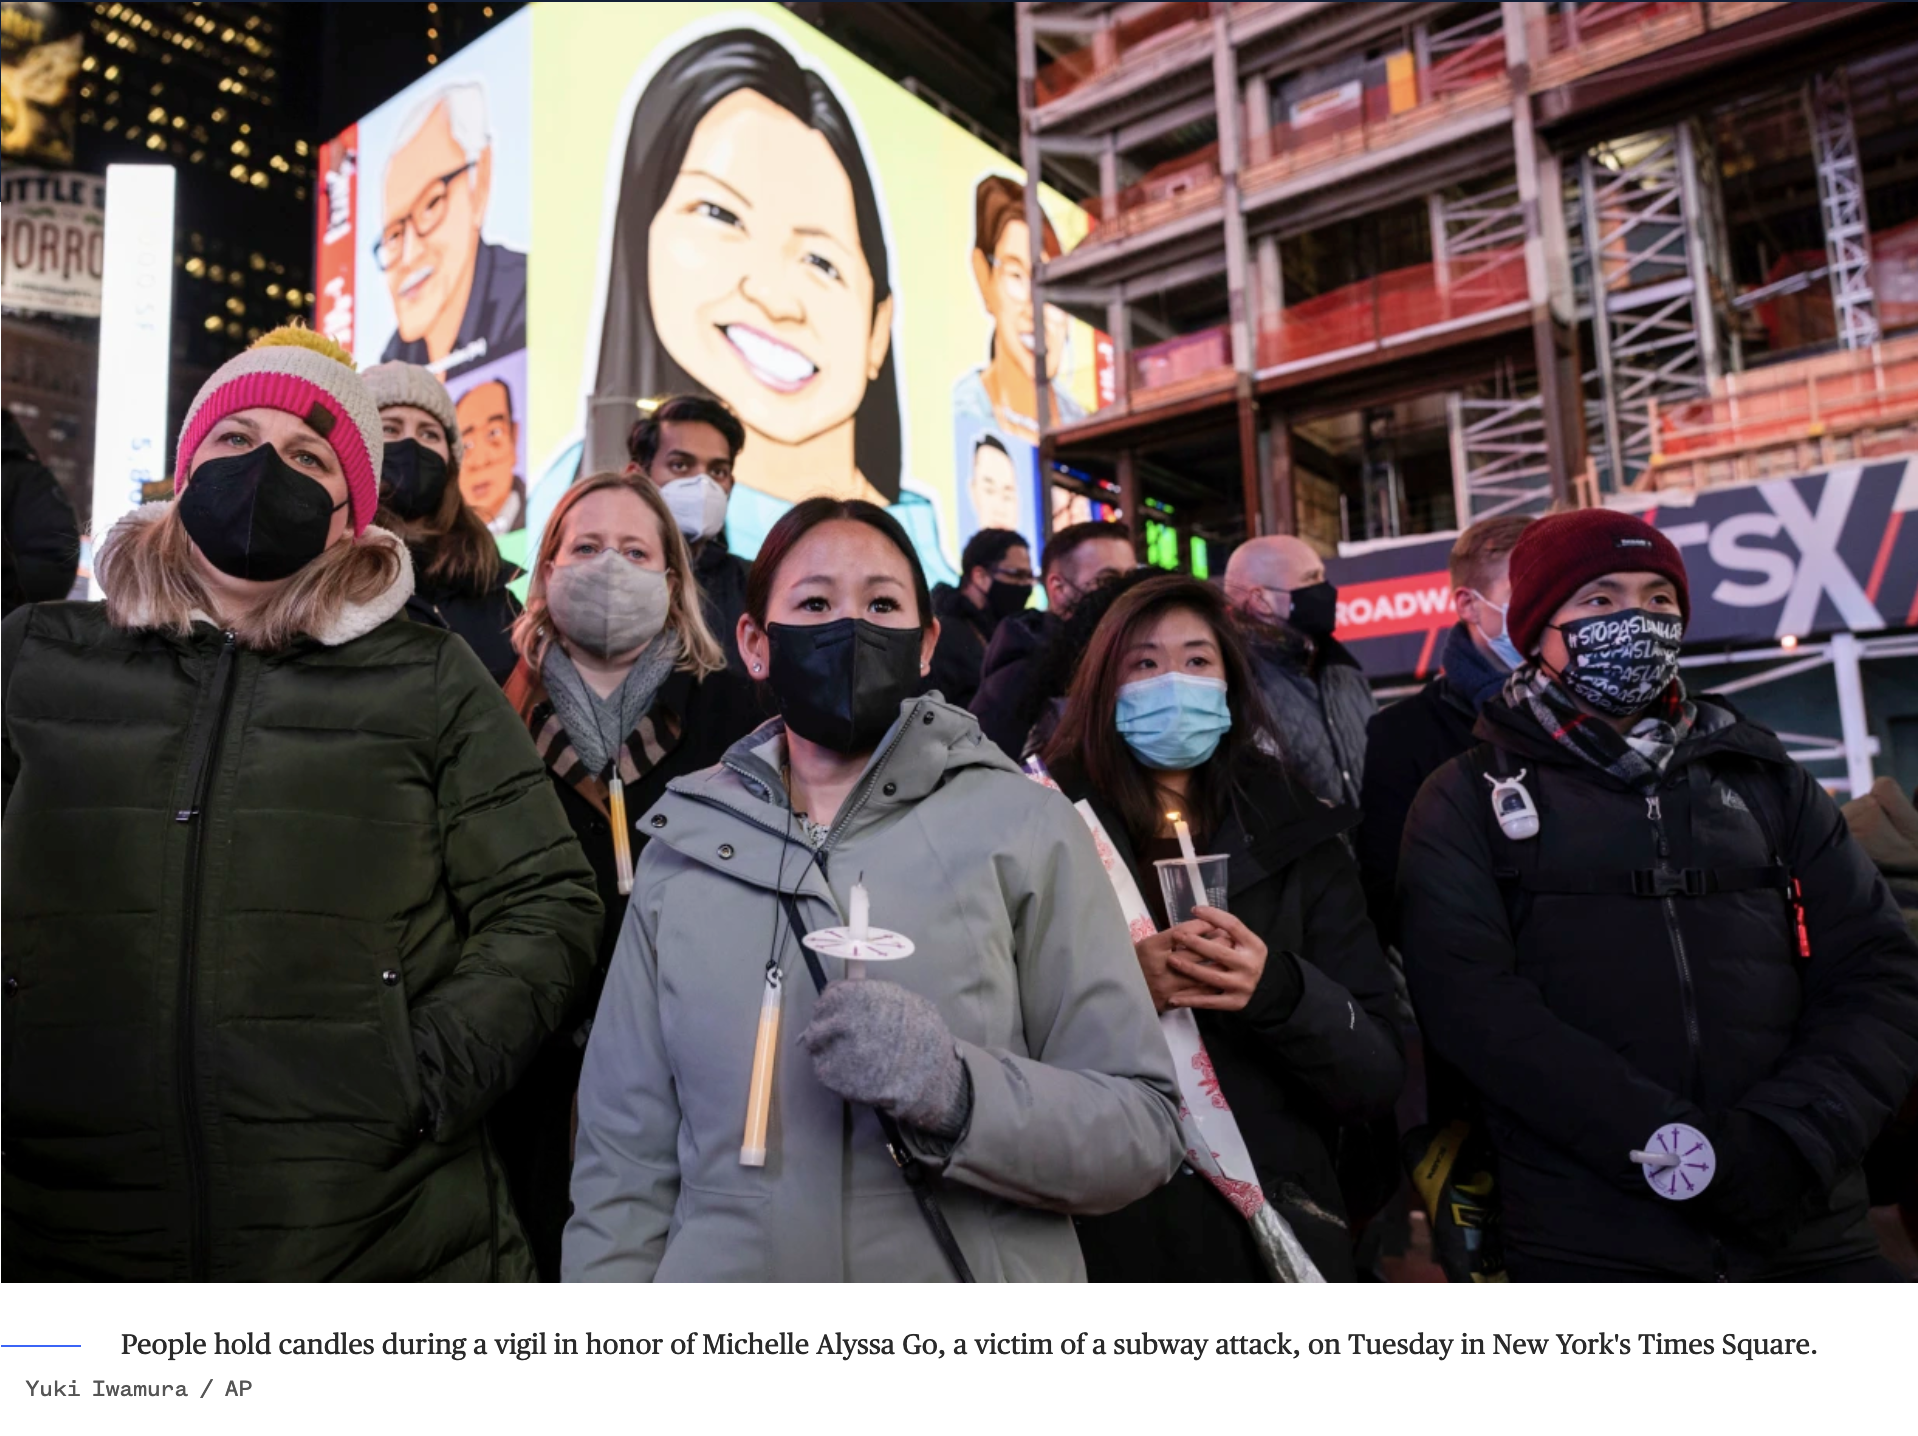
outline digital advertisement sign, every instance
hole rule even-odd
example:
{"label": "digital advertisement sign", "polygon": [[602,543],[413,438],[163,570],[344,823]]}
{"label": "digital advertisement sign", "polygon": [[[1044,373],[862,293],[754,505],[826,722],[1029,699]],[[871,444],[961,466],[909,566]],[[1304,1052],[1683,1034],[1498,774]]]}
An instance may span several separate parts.
{"label": "digital advertisement sign", "polygon": [[[561,493],[582,474],[621,468],[640,402],[687,390],[719,396],[747,429],[725,531],[732,550],[748,558],[790,504],[816,492],[883,503],[903,522],[934,581],[954,581],[963,542],[981,526],[1014,528],[1038,544],[1043,515],[1036,446],[1036,324],[1043,322],[1055,424],[1084,416],[1112,394],[1110,339],[1055,308],[1034,319],[1023,171],[1000,154],[777,5],[656,4],[628,7],[533,5],[323,146],[316,226],[316,326],[347,344],[363,366],[398,357],[439,371],[456,399],[466,448],[461,487],[515,560],[523,558]],[[1057,256],[1083,239],[1091,220],[1077,205],[1044,191],[1042,253]]]}

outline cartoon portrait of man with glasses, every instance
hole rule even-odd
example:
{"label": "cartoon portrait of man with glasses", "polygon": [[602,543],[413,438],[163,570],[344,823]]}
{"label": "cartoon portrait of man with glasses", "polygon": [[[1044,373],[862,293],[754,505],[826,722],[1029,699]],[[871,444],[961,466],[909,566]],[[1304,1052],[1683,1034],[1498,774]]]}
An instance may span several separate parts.
{"label": "cartoon portrait of man with glasses", "polygon": [[492,181],[492,150],[483,85],[465,82],[446,86],[422,100],[399,127],[382,179],[380,227],[372,242],[372,257],[385,279],[396,313],[396,329],[381,358],[426,365],[444,379],[525,346],[526,255],[483,240],[482,233]]}

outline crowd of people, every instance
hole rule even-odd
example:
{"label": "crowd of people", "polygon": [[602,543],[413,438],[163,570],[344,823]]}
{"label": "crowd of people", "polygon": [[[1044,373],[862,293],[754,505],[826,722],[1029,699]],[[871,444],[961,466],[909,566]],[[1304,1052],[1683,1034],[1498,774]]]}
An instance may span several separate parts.
{"label": "crowd of people", "polygon": [[1455,611],[1438,677],[1383,711],[1337,630],[1337,594],[1311,545],[1284,535],[1241,543],[1219,585],[1141,568],[1122,524],[974,534],[954,585],[932,588],[898,519],[863,499],[804,498],[777,520],[750,564],[726,548],[726,513],[746,429],[710,397],[667,396],[633,425],[626,471],[584,476],[563,495],[521,575],[461,495],[458,415],[437,378],[400,359],[361,372],[327,339],[288,327],[219,369],[187,410],[172,500],[138,507],[98,547],[99,604],[66,602],[68,540],[15,547],[14,503],[47,505],[9,429],[4,704],[4,1277],[26,1279],[1351,1281],[1378,1275],[1376,1233],[1416,1203],[1452,1280],[1897,1280],[1867,1217],[1874,1200],[1918,1218],[1918,809],[1887,779],[1842,811],[1766,730],[1679,677],[1690,598],[1681,554],[1656,528],[1608,508],[1477,523],[1452,550]]}

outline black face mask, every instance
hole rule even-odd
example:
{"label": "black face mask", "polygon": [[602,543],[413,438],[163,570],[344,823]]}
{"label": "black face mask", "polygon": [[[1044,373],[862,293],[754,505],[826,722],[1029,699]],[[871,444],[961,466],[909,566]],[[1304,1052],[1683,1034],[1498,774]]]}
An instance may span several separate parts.
{"label": "black face mask", "polygon": [[788,727],[798,735],[836,752],[852,755],[871,751],[898,717],[901,705],[919,685],[922,629],[884,627],[862,619],[845,619],[819,625],[769,624],[769,682]]}
{"label": "black face mask", "polygon": [[1006,582],[995,579],[990,584],[987,596],[988,611],[997,619],[1002,620],[1026,609],[1034,586],[1030,583],[1020,584]]}
{"label": "black face mask", "polygon": [[1336,626],[1337,587],[1330,582],[1322,580],[1318,583],[1291,590],[1291,611],[1287,621],[1296,629],[1310,637],[1322,639],[1331,636]]}
{"label": "black face mask", "polygon": [[195,469],[177,505],[182,524],[199,551],[214,567],[233,577],[257,581],[275,581],[291,576],[325,551],[332,515],[351,500],[335,505],[321,482],[287,464],[271,444],[262,443],[248,452],[206,460]]}
{"label": "black face mask", "polygon": [[1649,707],[1669,686],[1677,671],[1684,626],[1681,616],[1633,609],[1595,615],[1556,626],[1566,645],[1568,660],[1558,680],[1595,712],[1617,718],[1632,717]]}
{"label": "black face mask", "polygon": [[387,442],[384,447],[380,494],[381,502],[404,520],[420,520],[436,514],[440,507],[449,477],[448,460],[411,438]]}

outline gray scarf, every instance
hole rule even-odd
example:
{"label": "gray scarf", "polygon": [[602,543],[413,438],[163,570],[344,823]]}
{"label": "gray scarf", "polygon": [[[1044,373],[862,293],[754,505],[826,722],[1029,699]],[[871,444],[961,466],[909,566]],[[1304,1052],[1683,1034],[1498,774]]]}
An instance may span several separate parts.
{"label": "gray scarf", "polygon": [[576,754],[588,772],[603,779],[612,776],[617,751],[651,707],[659,688],[670,675],[682,654],[677,632],[668,626],[641,651],[623,682],[609,697],[601,698],[587,683],[558,640],[549,643],[540,668],[547,694]]}

